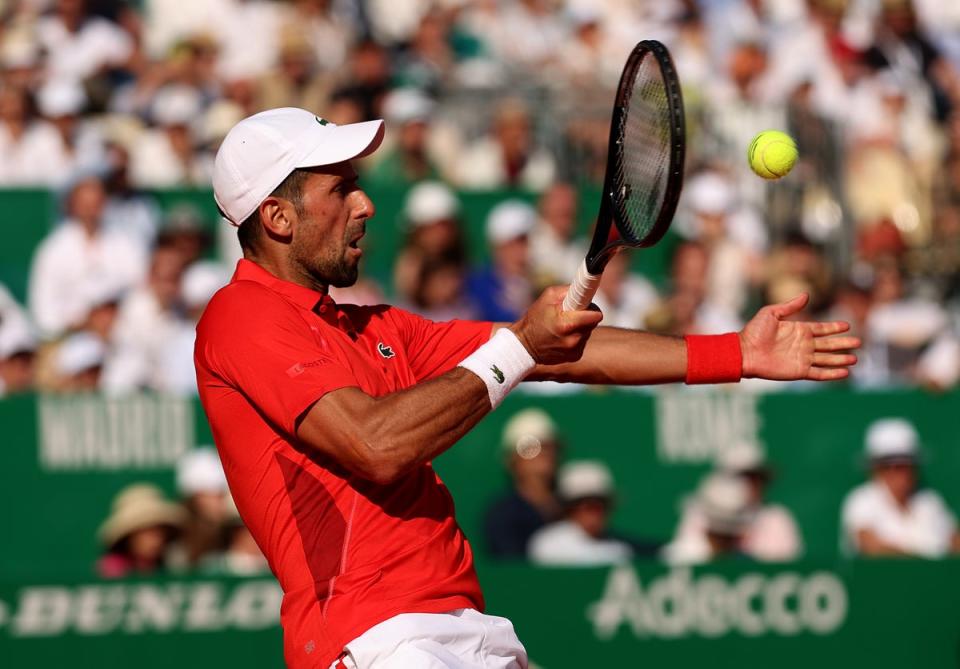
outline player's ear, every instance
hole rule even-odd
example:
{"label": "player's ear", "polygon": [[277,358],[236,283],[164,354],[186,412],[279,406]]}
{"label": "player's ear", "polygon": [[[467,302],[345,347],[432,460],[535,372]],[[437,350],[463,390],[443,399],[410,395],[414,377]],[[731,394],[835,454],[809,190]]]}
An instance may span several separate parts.
{"label": "player's ear", "polygon": [[273,197],[267,197],[260,205],[259,210],[261,223],[269,235],[281,238],[291,237],[296,215],[295,209],[291,203],[283,198]]}

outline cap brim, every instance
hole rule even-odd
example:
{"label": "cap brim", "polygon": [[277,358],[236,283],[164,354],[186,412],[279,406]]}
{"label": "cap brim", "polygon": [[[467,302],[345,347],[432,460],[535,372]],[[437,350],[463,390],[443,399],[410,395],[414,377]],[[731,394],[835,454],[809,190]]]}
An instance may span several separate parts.
{"label": "cap brim", "polygon": [[370,155],[379,147],[383,140],[385,132],[385,128],[383,119],[339,126],[325,132],[318,138],[320,142],[301,159],[297,163],[296,168],[303,168],[330,165]]}

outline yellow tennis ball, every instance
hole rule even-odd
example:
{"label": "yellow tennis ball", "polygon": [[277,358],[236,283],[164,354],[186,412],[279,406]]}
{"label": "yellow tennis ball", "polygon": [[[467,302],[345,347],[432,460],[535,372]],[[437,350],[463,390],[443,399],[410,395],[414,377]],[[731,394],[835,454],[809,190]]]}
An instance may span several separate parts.
{"label": "yellow tennis ball", "polygon": [[778,179],[789,173],[797,161],[798,153],[795,141],[786,133],[774,130],[767,130],[756,135],[749,147],[747,153],[748,161],[751,168],[756,174],[766,179]]}

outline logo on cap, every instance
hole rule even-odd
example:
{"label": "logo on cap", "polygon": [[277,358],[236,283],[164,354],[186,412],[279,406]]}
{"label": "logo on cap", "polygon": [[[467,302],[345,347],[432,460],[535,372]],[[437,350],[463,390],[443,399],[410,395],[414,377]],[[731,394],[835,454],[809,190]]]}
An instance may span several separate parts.
{"label": "logo on cap", "polygon": [[315,116],[315,120],[322,126],[325,126],[329,124],[329,121],[326,120]]}

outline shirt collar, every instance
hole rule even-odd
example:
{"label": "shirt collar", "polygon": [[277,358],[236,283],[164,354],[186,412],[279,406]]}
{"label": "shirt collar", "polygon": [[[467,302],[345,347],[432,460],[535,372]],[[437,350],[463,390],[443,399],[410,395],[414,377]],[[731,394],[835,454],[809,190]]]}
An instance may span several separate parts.
{"label": "shirt collar", "polygon": [[312,311],[320,303],[333,304],[333,300],[326,294],[280,279],[254,262],[246,259],[240,259],[237,264],[236,270],[230,282],[243,281],[252,281],[261,284],[286,297],[299,306]]}
{"label": "shirt collar", "polygon": [[280,279],[254,262],[247,259],[240,259],[237,264],[236,270],[230,282],[243,281],[253,281],[261,284],[290,300],[295,304],[318,315],[328,322],[339,327],[347,333],[351,338],[356,339],[357,335],[356,330],[348,316],[338,307],[333,298],[326,294]]}

